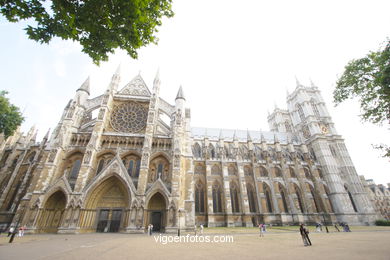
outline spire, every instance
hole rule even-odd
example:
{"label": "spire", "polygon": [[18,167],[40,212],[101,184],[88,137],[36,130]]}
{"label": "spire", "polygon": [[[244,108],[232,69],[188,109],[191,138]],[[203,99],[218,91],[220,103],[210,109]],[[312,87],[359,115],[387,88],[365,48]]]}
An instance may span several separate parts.
{"label": "spire", "polygon": [[265,138],[261,130],[260,129],[261,139],[261,143],[265,143]]}
{"label": "spire", "polygon": [[180,99],[186,100],[185,99],[184,95],[183,90],[181,85],[179,89],[175,100]]}
{"label": "spire", "polygon": [[160,70],[158,67],[154,81],[154,84],[159,83],[160,83],[160,75],[159,70]]}
{"label": "spire", "polygon": [[222,129],[220,129],[219,138],[219,140],[223,140]]}
{"label": "spire", "polygon": [[296,85],[297,89],[298,87],[302,87],[303,86],[299,81],[297,77],[295,75]]}
{"label": "spire", "polygon": [[249,130],[247,128],[247,140],[248,142],[252,142],[252,138],[251,138]]}
{"label": "spire", "polygon": [[233,141],[238,141],[237,135],[236,131],[237,132],[235,129],[233,136]]}
{"label": "spire", "polygon": [[38,132],[38,130],[36,130],[32,137],[31,136],[30,142],[35,143],[36,141],[37,136]]}
{"label": "spire", "polygon": [[115,75],[120,76],[121,72],[121,64],[120,62],[114,74]]}
{"label": "spire", "polygon": [[90,78],[88,75],[88,77],[85,81],[77,91],[85,91],[89,96],[90,94]]}
{"label": "spire", "polygon": [[51,128],[49,128],[43,139],[45,141],[47,141],[49,137],[50,129]]}
{"label": "spire", "polygon": [[159,68],[158,68],[153,84],[153,90],[154,94],[158,95],[160,87],[161,81],[160,82]]}

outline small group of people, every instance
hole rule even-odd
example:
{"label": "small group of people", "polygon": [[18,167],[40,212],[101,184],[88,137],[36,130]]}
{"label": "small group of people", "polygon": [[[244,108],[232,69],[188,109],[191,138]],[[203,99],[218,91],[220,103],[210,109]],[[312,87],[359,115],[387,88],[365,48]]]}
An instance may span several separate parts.
{"label": "small group of people", "polygon": [[[23,237],[26,229],[26,226],[23,226],[19,227],[18,231],[18,235],[19,237]],[[8,236],[6,237],[10,237],[14,232],[16,232],[15,228],[14,226],[10,226],[8,230]]]}
{"label": "small group of people", "polygon": [[[203,234],[204,228],[203,224],[200,224],[199,227],[199,231],[202,236]],[[197,235],[198,228],[196,224],[195,225],[194,227],[195,235]]]}
{"label": "small group of people", "polygon": [[148,235],[151,236],[153,231],[153,224],[149,224],[148,227]]}
{"label": "small group of people", "polygon": [[342,222],[341,221],[340,226],[343,227],[343,231],[346,232],[351,232],[349,225],[346,223]]}
{"label": "small group of people", "polygon": [[266,225],[262,223],[260,223],[258,227],[259,227],[260,235],[260,237],[264,237],[264,233],[266,232]]}

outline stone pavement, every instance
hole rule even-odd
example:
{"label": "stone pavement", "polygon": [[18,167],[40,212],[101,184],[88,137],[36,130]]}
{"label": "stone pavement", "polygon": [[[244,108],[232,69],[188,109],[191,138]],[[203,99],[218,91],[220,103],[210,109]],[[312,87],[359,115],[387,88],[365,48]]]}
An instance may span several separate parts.
{"label": "stone pavement", "polygon": [[[230,243],[169,243],[165,245],[146,235],[126,234],[101,234],[59,235],[50,234],[34,235],[27,235],[21,238],[15,237],[15,243],[8,244],[8,239],[2,234],[0,240],[0,259],[27,259],[31,260],[40,259],[95,259],[107,259],[111,260],[120,259],[239,259],[311,259],[315,260],[326,259],[344,259],[364,260],[368,259],[383,260],[390,260],[390,231],[371,231],[365,230],[364,232],[338,233],[309,233],[314,246],[304,247],[298,232],[272,233],[267,233],[261,238],[257,234],[237,233],[233,234],[234,242]],[[205,233],[204,236],[209,235],[213,238],[212,234]],[[156,234],[157,239],[160,234]]]}

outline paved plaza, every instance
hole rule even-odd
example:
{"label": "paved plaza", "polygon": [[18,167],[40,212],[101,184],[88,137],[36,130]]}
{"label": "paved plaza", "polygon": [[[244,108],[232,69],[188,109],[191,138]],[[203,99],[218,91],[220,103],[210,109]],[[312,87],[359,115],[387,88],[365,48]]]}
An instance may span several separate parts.
{"label": "paved plaza", "polygon": [[0,240],[0,259],[27,259],[31,260],[40,259],[107,259],[111,260],[118,259],[239,259],[332,259],[361,259],[390,260],[390,228],[381,228],[377,229],[371,228],[361,229],[348,233],[340,232],[322,233],[310,232],[313,247],[304,247],[299,233],[292,228],[288,229],[272,230],[266,233],[264,237],[259,237],[255,228],[252,229],[216,229],[206,230],[202,236],[233,235],[234,243],[169,243],[165,244],[155,241],[154,236],[135,234],[120,234],[100,233],[73,235],[56,235],[52,234],[32,235],[27,235],[21,238],[15,237],[15,242],[9,245],[7,236],[2,234]]}

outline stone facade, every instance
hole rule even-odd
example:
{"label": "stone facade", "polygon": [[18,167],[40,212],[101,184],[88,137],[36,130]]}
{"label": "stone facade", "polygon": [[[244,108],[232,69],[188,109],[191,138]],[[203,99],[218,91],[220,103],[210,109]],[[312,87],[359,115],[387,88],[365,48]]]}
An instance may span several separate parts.
{"label": "stone facade", "polygon": [[120,76],[118,68],[106,90],[102,95],[90,99],[89,79],[85,81],[65,108],[60,120],[49,138],[49,132],[40,144],[36,142],[34,128],[25,137],[18,132],[12,137],[1,142],[0,179],[0,222],[5,225],[11,223],[26,226],[29,232],[81,233],[86,232],[143,232],[150,223],[156,231],[175,232],[179,229],[193,229],[195,225],[203,224],[209,226],[253,226],[259,223],[286,224],[344,221],[353,224],[373,223],[377,216],[366,190],[357,174],[342,138],[337,133],[318,88],[314,86],[306,87],[298,83],[295,91],[287,96],[287,109],[276,109],[267,117],[272,131],[249,131],[190,127],[191,116],[181,86],[173,105],[159,97],[160,81],[157,73],[150,91],[140,74],[119,90]]}
{"label": "stone facade", "polygon": [[387,184],[388,188],[382,184],[375,184],[375,182],[371,179],[365,179],[364,176],[360,176],[360,177],[365,188],[373,205],[374,205],[376,211],[380,216],[381,219],[390,220],[390,183]]}

